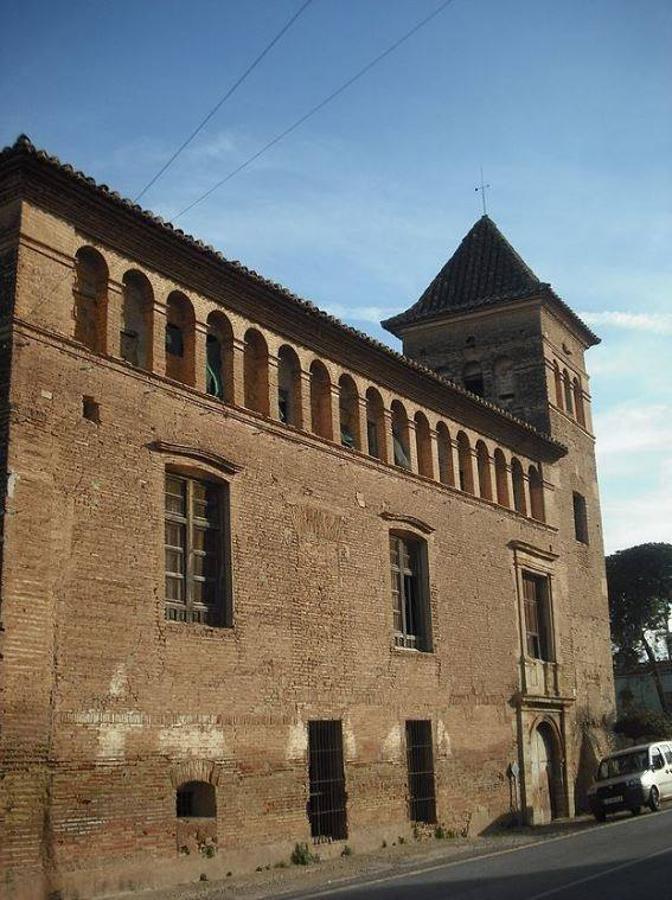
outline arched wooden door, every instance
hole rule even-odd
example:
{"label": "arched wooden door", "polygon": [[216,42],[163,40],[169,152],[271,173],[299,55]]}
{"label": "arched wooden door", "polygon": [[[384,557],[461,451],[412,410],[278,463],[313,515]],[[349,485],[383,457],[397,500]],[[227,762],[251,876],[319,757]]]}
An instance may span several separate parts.
{"label": "arched wooden door", "polygon": [[557,817],[556,801],[557,791],[558,764],[555,739],[550,726],[542,722],[534,731],[532,737],[531,758],[534,824],[545,824]]}

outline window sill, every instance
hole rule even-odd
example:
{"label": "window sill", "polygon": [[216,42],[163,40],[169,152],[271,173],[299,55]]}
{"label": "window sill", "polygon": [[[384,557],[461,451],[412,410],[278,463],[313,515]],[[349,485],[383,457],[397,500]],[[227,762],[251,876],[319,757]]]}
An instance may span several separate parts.
{"label": "window sill", "polygon": [[426,658],[434,656],[434,650],[422,650],[418,648],[406,647],[396,645],[392,645],[390,650],[403,654],[408,654]]}

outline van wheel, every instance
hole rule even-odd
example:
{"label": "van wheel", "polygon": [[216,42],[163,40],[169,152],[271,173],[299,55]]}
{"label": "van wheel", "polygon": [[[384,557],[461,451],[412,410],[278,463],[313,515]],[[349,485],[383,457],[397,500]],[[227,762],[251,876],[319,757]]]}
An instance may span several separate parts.
{"label": "van wheel", "polygon": [[650,794],[648,804],[651,811],[654,812],[659,811],[661,807],[660,795],[657,786],[652,786]]}
{"label": "van wheel", "polygon": [[629,808],[630,813],[634,816],[636,816],[640,815],[641,811],[641,807],[639,806],[633,806]]}

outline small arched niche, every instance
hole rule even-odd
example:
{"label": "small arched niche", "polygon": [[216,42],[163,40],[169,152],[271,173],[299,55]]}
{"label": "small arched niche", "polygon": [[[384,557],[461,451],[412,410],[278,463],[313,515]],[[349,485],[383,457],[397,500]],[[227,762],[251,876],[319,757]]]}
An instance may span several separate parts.
{"label": "small arched niche", "polygon": [[492,501],[492,484],[490,468],[490,460],[488,450],[486,444],[480,439],[476,445],[476,455],[479,486],[479,497]]}
{"label": "small arched niche", "polygon": [[437,441],[439,472],[439,479],[442,483],[454,486],[455,482],[452,447],[450,433],[448,428],[444,422],[439,422],[437,426]]}
{"label": "small arched niche", "polygon": [[102,255],[92,247],[84,246],[79,249],[75,256],[75,276],[73,289],[75,328],[74,338],[93,352],[102,353],[106,352],[107,304],[108,268]]}
{"label": "small arched niche", "polygon": [[576,376],[573,381],[573,394],[575,413],[578,423],[584,428],[586,424],[582,385]]}
{"label": "small arched niche", "polygon": [[483,398],[485,391],[484,378],[481,362],[468,362],[463,369],[463,382],[465,389]]}
{"label": "small arched niche", "polygon": [[301,379],[301,368],[298,356],[294,349],[288,345],[282,345],[278,352],[278,408],[280,420],[284,423],[298,428],[302,428]]}
{"label": "small arched niche", "polygon": [[414,417],[416,438],[416,449],[418,469],[419,474],[430,478],[434,476],[433,469],[431,439],[429,422],[423,412],[418,411]]}
{"label": "small arched niche", "polygon": [[195,328],[195,318],[192,304],[185,295],[178,291],[173,291],[168,298],[166,308],[166,325],[165,340],[166,362],[166,376],[189,386],[194,386],[194,372],[195,350],[194,346]]}
{"label": "small arched niche", "polygon": [[382,461],[386,461],[385,422],[384,405],[380,393],[373,387],[369,387],[366,392],[367,443],[367,449],[369,455]]}
{"label": "small arched niche", "polygon": [[215,309],[208,315],[207,322],[206,349],[206,392],[228,403],[233,403],[234,395],[233,342],[233,331],[229,320],[225,314]]}
{"label": "small arched niche", "polygon": [[544,495],[543,488],[543,481],[538,466],[530,465],[528,472],[528,477],[530,497],[531,517],[541,522],[545,521]]}
{"label": "small arched niche", "polygon": [[245,334],[244,341],[244,395],[246,408],[260,413],[269,416],[269,368],[267,343],[263,336],[258,330],[250,328]]}
{"label": "small arched niche", "polygon": [[468,436],[461,430],[457,436],[457,444],[459,468],[459,487],[463,491],[474,495],[474,482],[472,456],[471,448]]}
{"label": "small arched niche", "polygon": [[136,270],[130,270],[123,275],[123,292],[120,334],[120,355],[124,360],[132,365],[145,370],[152,370],[153,303],[153,292],[149,281],[144,274]]}
{"label": "small arched niche", "polygon": [[523,515],[527,515],[527,507],[525,493],[524,477],[523,468],[519,460],[514,457],[511,463],[511,472],[513,492],[514,509]]}
{"label": "small arched niche", "polygon": [[339,380],[339,407],[340,443],[344,446],[357,450],[361,449],[359,421],[359,397],[356,385],[352,377],[344,373]]}
{"label": "small arched niche", "polygon": [[314,360],[311,365],[310,372],[311,429],[313,433],[327,439],[332,440],[333,436],[331,394],[331,379],[325,365],[319,360]]}
{"label": "small arched niche", "polygon": [[409,422],[405,407],[400,401],[395,399],[391,405],[391,418],[392,434],[394,453],[394,464],[402,468],[410,470],[411,466],[409,431]]}
{"label": "small arched niche", "polygon": [[495,476],[497,496],[497,502],[503,506],[510,507],[510,502],[506,460],[504,454],[500,448],[496,448],[494,454]]}

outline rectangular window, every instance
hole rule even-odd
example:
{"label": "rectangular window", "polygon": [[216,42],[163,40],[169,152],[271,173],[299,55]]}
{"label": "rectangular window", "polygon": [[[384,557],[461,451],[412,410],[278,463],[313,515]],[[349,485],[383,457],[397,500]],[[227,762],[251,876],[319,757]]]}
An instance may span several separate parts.
{"label": "rectangular window", "polygon": [[526,636],[526,651],[528,656],[539,660],[552,661],[552,648],[550,638],[550,605],[548,582],[547,577],[534,575],[526,572],[523,575],[523,584]]}
{"label": "rectangular window", "polygon": [[393,625],[396,645],[423,651],[431,651],[431,644],[429,616],[429,598],[425,541],[390,534],[390,555],[393,613]]}
{"label": "rectangular window", "polygon": [[347,822],[345,780],[343,754],[342,724],[340,720],[317,720],[308,722],[309,788],[308,813],[312,837],[316,842],[322,840],[342,840],[348,837]]}
{"label": "rectangular window", "polygon": [[172,621],[195,622],[212,625],[230,625],[230,617],[228,597],[229,590],[224,554],[227,523],[225,487],[211,482],[197,480],[166,472],[165,483],[165,617]]}
{"label": "rectangular window", "polygon": [[574,520],[575,536],[577,540],[585,544],[589,544],[587,517],[586,501],[584,496],[574,491],[573,496],[573,506]]}
{"label": "rectangular window", "polygon": [[411,821],[432,824],[436,823],[435,778],[434,771],[431,720],[408,720],[406,724],[406,736],[409,794],[409,815]]}

